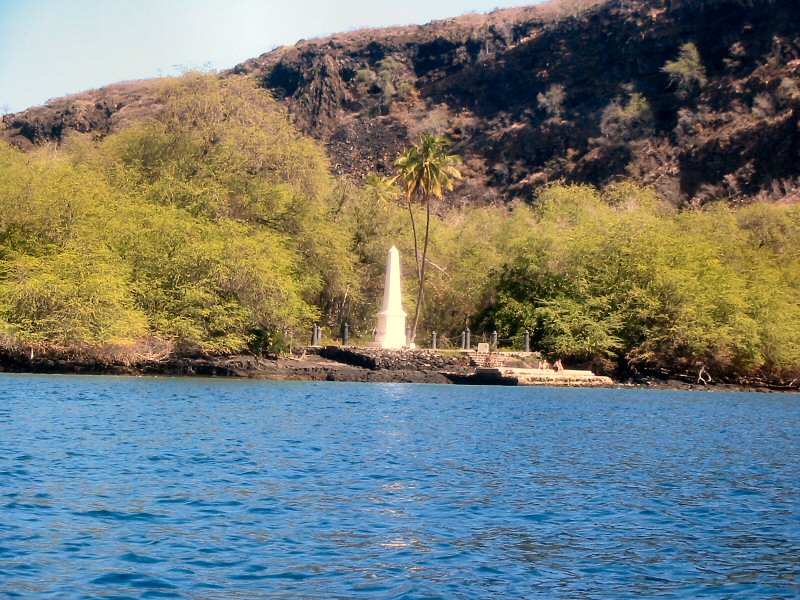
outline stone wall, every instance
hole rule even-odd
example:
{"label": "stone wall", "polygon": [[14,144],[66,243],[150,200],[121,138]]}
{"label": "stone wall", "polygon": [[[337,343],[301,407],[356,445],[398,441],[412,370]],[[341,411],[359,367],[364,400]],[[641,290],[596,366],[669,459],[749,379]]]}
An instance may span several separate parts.
{"label": "stone wall", "polygon": [[346,364],[374,370],[409,371],[425,371],[460,370],[469,366],[469,359],[464,356],[446,356],[427,350],[386,350],[380,349],[328,346],[320,350],[320,355],[324,358]]}

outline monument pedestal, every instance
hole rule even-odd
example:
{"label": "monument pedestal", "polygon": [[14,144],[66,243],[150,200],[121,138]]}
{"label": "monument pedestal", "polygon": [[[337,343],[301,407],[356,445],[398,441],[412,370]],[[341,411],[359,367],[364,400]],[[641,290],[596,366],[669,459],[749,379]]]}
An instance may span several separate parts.
{"label": "monument pedestal", "polygon": [[393,313],[385,311],[381,311],[378,315],[377,333],[375,337],[374,346],[382,348],[401,348],[407,345],[405,328],[406,318],[406,313],[402,311]]}

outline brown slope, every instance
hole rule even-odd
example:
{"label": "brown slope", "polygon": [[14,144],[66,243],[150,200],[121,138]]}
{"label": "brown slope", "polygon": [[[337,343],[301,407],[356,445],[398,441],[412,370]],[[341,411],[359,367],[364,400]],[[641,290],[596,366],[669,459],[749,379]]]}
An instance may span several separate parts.
{"label": "brown slope", "polygon": [[[469,204],[495,198],[530,197],[536,185],[556,179],[602,184],[626,176],[654,185],[676,202],[703,202],[719,195],[736,201],[761,193],[776,198],[792,198],[800,184],[800,14],[794,0],[568,0],[562,2],[434,22],[427,25],[357,31],[276,49],[220,75],[225,77],[252,76],[281,100],[302,130],[326,142],[336,172],[359,178],[371,171],[388,171],[397,152],[424,131],[449,135],[467,160],[467,180],[458,197]],[[151,83],[114,85],[4,117],[6,138],[23,147],[61,137],[69,130],[105,132],[159,109]],[[681,99],[662,68],[687,41],[697,45],[708,76],[708,84]],[[652,117],[639,128],[602,127],[604,110],[617,99],[623,104],[634,94],[641,94],[651,106]],[[538,96],[554,85],[564,86],[563,114],[552,116],[539,105]]]}
{"label": "brown slope", "polygon": [[23,149],[29,149],[36,145],[54,141],[59,142],[71,131],[104,135],[127,124],[155,114],[161,108],[156,91],[156,81],[132,81],[112,85],[53,100],[42,106],[33,107],[23,112],[3,116],[4,129],[0,131],[0,137]]}

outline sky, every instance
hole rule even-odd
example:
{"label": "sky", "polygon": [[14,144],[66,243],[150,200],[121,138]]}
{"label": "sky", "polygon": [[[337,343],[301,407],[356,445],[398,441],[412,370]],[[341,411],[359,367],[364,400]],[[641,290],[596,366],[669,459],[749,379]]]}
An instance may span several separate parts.
{"label": "sky", "polygon": [[221,70],[280,46],[294,43],[298,40],[361,28],[408,24],[418,24],[471,12],[488,12],[496,8],[531,4],[533,0],[403,0],[397,3],[376,0],[0,0],[0,114],[17,111],[45,102],[49,99],[121,81],[178,74],[188,68]]}

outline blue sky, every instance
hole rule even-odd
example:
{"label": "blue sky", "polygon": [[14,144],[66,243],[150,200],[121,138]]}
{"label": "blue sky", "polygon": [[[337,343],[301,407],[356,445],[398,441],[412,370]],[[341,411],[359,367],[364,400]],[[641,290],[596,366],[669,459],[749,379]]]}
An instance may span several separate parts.
{"label": "blue sky", "polygon": [[503,2],[499,0],[409,0],[387,3],[376,0],[52,0],[0,0],[0,113],[17,111],[53,98],[119,81],[176,74],[185,68],[225,69],[280,45],[291,44],[298,40],[368,26],[420,23],[470,12],[488,12],[495,8],[528,4],[534,1]]}

